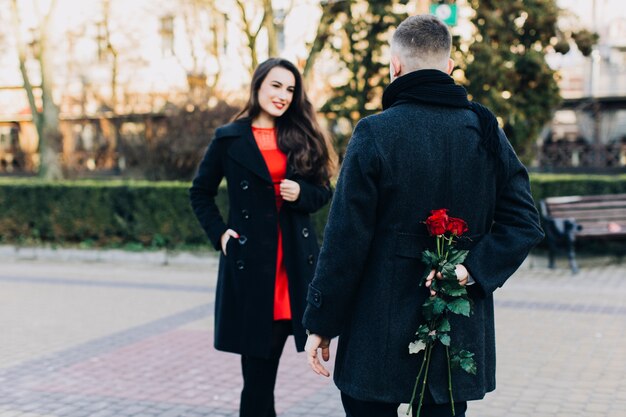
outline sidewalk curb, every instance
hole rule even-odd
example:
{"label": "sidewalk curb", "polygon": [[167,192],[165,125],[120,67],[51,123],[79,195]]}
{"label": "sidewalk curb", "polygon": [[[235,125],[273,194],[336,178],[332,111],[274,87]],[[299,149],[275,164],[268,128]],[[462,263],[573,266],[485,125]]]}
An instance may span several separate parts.
{"label": "sidewalk curb", "polygon": [[32,247],[27,247],[7,245],[0,245],[0,259],[29,260],[41,260],[67,262],[104,263],[137,263],[163,265],[213,265],[218,261],[218,257],[214,251],[183,252],[166,250],[133,252],[116,249],[88,249],[66,248]]}
{"label": "sidewalk curb", "polygon": [[[187,251],[173,251],[164,249],[155,251],[139,251],[135,252],[118,249],[94,249],[35,247],[8,245],[0,245],[0,259],[29,260],[39,260],[69,262],[102,263],[137,263],[159,265],[215,265],[219,259],[218,252],[211,250]],[[624,259],[618,256],[596,255],[588,255],[582,254],[576,257],[581,268],[624,264]],[[533,251],[524,261],[519,269],[547,269],[548,262],[547,253],[540,251]],[[562,256],[557,258],[556,263],[557,269],[569,269],[567,258]]]}

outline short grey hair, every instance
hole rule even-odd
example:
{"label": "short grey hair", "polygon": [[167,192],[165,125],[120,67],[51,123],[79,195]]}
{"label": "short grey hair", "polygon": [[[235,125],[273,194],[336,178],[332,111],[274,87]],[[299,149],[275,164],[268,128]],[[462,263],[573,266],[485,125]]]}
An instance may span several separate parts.
{"label": "short grey hair", "polygon": [[450,32],[446,24],[436,16],[424,14],[409,17],[400,24],[393,35],[391,44],[393,50],[401,56],[404,64],[409,66],[411,70],[430,68],[440,69],[445,67],[450,56],[452,39]]}

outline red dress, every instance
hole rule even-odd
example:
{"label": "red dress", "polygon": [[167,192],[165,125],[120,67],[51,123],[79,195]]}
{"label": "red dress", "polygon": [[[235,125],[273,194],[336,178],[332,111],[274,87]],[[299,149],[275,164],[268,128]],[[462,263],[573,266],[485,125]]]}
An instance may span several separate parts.
{"label": "red dress", "polygon": [[[273,182],[276,201],[277,212],[279,212],[281,208],[283,200],[280,194],[280,182],[285,179],[287,166],[287,156],[278,148],[277,143],[276,128],[261,128],[252,126],[252,131],[258,147],[259,148],[267,166]],[[291,313],[287,274],[283,260],[282,233],[279,225],[277,225],[278,233],[278,240],[276,266],[276,271],[274,297],[274,320],[291,320]]]}

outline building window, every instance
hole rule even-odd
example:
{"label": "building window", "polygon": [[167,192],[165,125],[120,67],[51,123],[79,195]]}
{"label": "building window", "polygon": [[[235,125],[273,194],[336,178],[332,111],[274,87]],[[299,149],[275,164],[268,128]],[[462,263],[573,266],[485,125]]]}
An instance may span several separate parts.
{"label": "building window", "polygon": [[161,27],[160,31],[162,47],[162,52],[163,56],[170,56],[174,55],[174,17],[171,15],[166,15],[161,18]]}

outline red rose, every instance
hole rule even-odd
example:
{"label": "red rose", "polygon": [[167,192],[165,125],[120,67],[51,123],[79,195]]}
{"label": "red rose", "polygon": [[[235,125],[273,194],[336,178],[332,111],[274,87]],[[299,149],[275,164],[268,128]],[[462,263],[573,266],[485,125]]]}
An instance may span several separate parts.
{"label": "red rose", "polygon": [[448,220],[447,209],[439,209],[437,210],[432,210],[430,215],[426,220],[426,224],[428,231],[430,235],[443,235],[447,230]]}
{"label": "red rose", "polygon": [[448,222],[446,230],[454,235],[459,236],[468,231],[468,227],[466,222],[459,218],[449,217]]}

